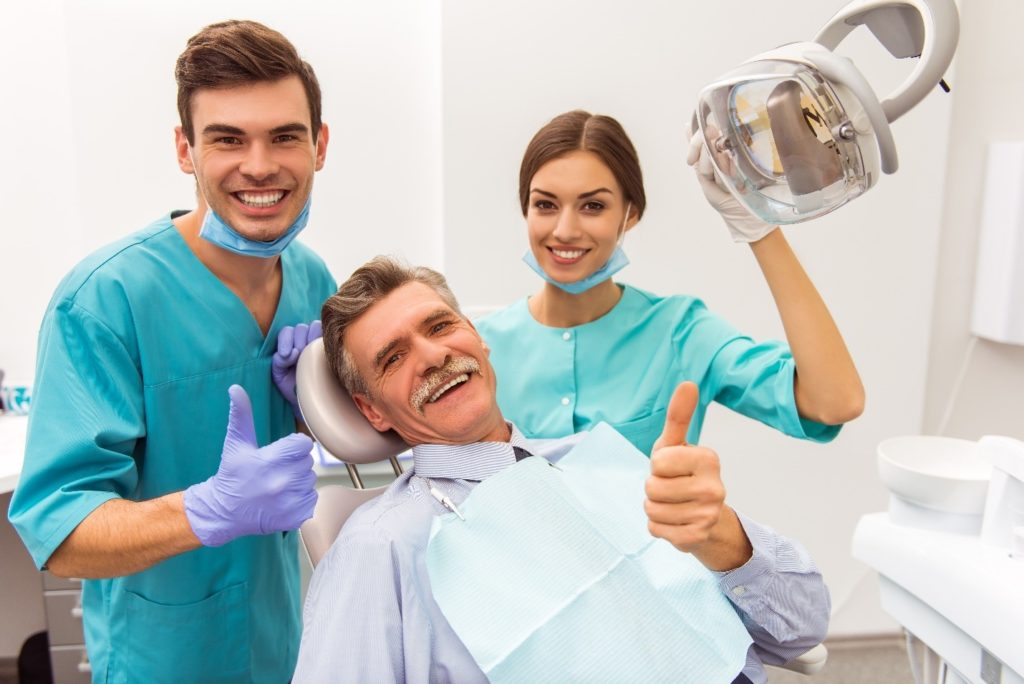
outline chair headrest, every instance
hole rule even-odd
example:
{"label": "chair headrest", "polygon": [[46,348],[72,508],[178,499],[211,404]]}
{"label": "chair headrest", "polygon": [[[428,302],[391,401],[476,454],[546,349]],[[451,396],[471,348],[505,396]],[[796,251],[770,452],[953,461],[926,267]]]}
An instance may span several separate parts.
{"label": "chair headrest", "polygon": [[317,339],[306,347],[300,357],[296,370],[297,396],[301,413],[306,424],[314,438],[333,455],[346,462],[356,464],[371,463],[389,458],[409,449],[408,445],[393,431],[382,433],[377,431],[360,412],[350,396],[330,369],[326,356],[322,339]]}

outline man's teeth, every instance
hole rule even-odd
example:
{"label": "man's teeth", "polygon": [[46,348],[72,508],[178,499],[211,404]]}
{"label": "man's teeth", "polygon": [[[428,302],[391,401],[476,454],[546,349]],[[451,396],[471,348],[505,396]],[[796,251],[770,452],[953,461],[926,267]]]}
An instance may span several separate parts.
{"label": "man's teeth", "polygon": [[444,385],[439,388],[429,399],[428,402],[432,403],[438,400],[442,394],[453,387],[469,380],[469,374],[463,374],[454,378]]}
{"label": "man's teeth", "polygon": [[567,259],[575,259],[581,257],[587,250],[564,250],[552,249],[553,253],[560,258]]}
{"label": "man's teeth", "polygon": [[263,208],[271,206],[277,203],[285,195],[284,191],[272,191],[268,192],[239,192],[235,193],[237,198],[243,203],[249,206],[257,208]]}

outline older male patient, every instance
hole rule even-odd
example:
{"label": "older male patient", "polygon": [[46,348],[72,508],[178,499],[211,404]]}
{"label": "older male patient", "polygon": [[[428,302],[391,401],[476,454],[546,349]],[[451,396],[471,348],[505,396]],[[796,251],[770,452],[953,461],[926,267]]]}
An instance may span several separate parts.
{"label": "older male patient", "polygon": [[[370,423],[379,431],[394,430],[412,446],[414,467],[396,480],[383,495],[357,509],[315,571],[307,597],[296,681],[485,682],[486,677],[446,620],[432,595],[424,559],[432,518],[447,511],[428,491],[427,479],[458,506],[477,484],[530,454],[557,461],[580,439],[530,440],[504,420],[495,399],[496,381],[484,342],[461,312],[442,275],[427,268],[412,268],[380,256],[355,272],[322,307],[324,341],[329,363]],[[716,453],[709,449],[685,444],[686,427],[696,399],[696,387],[685,383],[676,390],[661,438],[655,443],[645,505],[650,529],[718,574],[721,590],[733,604],[754,640],[738,682],[766,682],[763,663],[780,664],[802,653],[825,637],[830,607],[828,593],[812,561],[800,546],[725,506]]]}

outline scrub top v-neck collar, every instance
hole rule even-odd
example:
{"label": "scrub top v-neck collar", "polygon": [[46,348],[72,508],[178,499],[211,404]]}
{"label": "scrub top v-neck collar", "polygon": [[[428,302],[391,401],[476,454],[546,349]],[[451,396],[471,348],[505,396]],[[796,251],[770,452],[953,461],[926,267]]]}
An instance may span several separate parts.
{"label": "scrub top v-neck collar", "polygon": [[549,331],[570,330],[586,331],[593,330],[599,330],[604,327],[619,325],[619,320],[621,313],[629,308],[636,295],[635,289],[616,283],[620,291],[620,297],[613,307],[599,317],[591,321],[573,326],[555,326],[542,323],[535,317],[530,309],[529,302],[530,296],[519,300],[519,304],[525,311],[527,321],[537,329]]}
{"label": "scrub top v-neck collar", "polygon": [[246,335],[247,339],[241,341],[259,350],[257,357],[268,354],[268,347],[276,347],[277,333],[282,324],[283,311],[293,311],[297,302],[291,301],[299,293],[291,293],[286,285],[292,259],[288,248],[280,255],[281,277],[282,281],[278,300],[270,326],[265,336],[252,313],[241,298],[234,292],[206,266],[189,246],[173,221],[173,212],[168,218],[171,228],[176,235],[175,246],[184,253],[181,263],[188,266],[193,271],[195,279],[187,285],[200,297],[214,304],[224,315],[221,322],[237,336]]}

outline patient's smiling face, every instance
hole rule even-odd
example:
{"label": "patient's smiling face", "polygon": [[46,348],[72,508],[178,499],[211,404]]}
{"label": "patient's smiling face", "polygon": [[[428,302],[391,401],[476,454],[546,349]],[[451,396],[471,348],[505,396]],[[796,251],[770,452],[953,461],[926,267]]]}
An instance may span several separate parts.
{"label": "patient's smiling face", "polygon": [[488,358],[488,350],[474,327],[450,306],[429,286],[419,282],[410,282],[396,289],[375,304],[350,325],[344,336],[345,347],[370,392],[353,396],[360,410],[375,428],[382,431],[393,429],[409,444],[463,444],[481,441],[507,441],[510,434],[495,401],[496,379]]}

